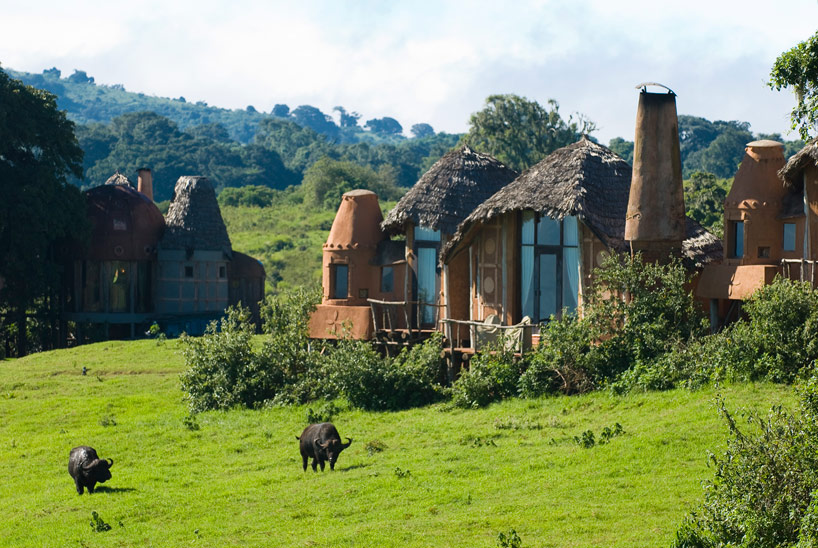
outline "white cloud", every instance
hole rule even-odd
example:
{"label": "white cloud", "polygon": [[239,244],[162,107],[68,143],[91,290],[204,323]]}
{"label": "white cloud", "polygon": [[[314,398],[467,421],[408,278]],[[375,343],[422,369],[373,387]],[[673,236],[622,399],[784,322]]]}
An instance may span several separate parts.
{"label": "white cloud", "polygon": [[665,83],[679,92],[679,112],[714,118],[748,120],[756,131],[784,131],[791,98],[787,93],[770,93],[763,84],[770,66],[779,53],[813,34],[818,16],[818,4],[813,0],[792,0],[784,10],[762,1],[671,0],[658,7],[654,0],[577,0],[519,0],[503,4],[486,0],[417,1],[396,3],[373,0],[325,0],[306,2],[239,0],[230,3],[213,0],[106,2],[95,1],[22,3],[0,0],[0,63],[9,68],[37,72],[55,65],[66,73],[80,68],[104,84],[122,83],[130,90],[163,96],[187,98],[229,108],[243,108],[249,104],[266,111],[276,103],[311,104],[329,113],[336,104],[361,113],[364,119],[393,115],[407,128],[418,122],[430,122],[437,130],[464,131],[469,117],[491,93],[517,93],[541,101],[557,98],[565,115],[579,110],[601,125],[600,139],[631,135],[636,102],[634,85],[650,79]]}

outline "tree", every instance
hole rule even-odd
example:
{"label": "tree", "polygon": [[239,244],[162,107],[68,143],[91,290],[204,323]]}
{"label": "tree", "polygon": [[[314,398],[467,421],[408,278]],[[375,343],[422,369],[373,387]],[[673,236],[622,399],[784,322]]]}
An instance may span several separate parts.
{"label": "tree", "polygon": [[278,117],[285,118],[289,116],[290,112],[289,106],[285,104],[275,104],[272,110],[272,115]]}
{"label": "tree", "polygon": [[633,161],[634,147],[634,141],[627,141],[620,137],[616,137],[611,139],[609,143],[608,148],[632,165]]}
{"label": "tree", "polygon": [[595,124],[582,115],[572,116],[565,120],[560,116],[558,103],[553,99],[548,101],[548,110],[536,102],[513,94],[492,95],[487,98],[485,108],[471,115],[469,131],[462,140],[462,144],[468,145],[482,152],[490,154],[515,169],[522,170],[535,164],[554,150],[577,141],[581,135],[593,132],[596,128]]}
{"label": "tree", "polygon": [[335,138],[338,134],[338,126],[336,126],[331,117],[325,114],[318,108],[308,105],[301,105],[292,111],[290,115],[293,120],[300,125],[311,129],[318,133],[326,135]]}
{"label": "tree", "polygon": [[710,232],[720,237],[723,232],[723,223],[724,203],[731,184],[732,180],[727,178],[718,178],[710,173],[698,171],[691,174],[689,179],[684,181],[684,197],[686,214],[697,221]]}
{"label": "tree", "polygon": [[412,134],[415,138],[421,138],[429,136],[433,136],[435,133],[433,128],[430,124],[426,123],[419,123],[413,125],[410,130]]}
{"label": "tree", "polygon": [[360,113],[354,112],[347,112],[345,108],[341,106],[336,106],[333,110],[338,112],[340,117],[340,126],[344,128],[348,127],[353,128],[358,126],[358,121],[361,117]]}
{"label": "tree", "polygon": [[364,189],[374,191],[381,200],[395,200],[404,192],[393,185],[383,181],[371,168],[365,167],[346,161],[337,161],[326,157],[317,161],[305,172],[302,184],[305,198],[305,204],[331,210],[337,208],[344,193],[356,189]]}
{"label": "tree", "polygon": [[[67,119],[65,112],[57,110],[55,96],[12,79],[0,69],[0,202],[0,278],[4,282],[0,291],[0,305],[16,328],[16,355],[28,354],[28,312],[37,308],[55,318],[60,266],[58,258],[59,244],[86,234],[85,202],[78,189],[68,183],[69,176],[82,177],[82,153],[74,133],[74,124]],[[52,341],[43,341],[43,346],[49,346]]]}
{"label": "tree", "polygon": [[802,139],[809,139],[810,131],[815,132],[818,125],[818,31],[813,36],[780,55],[776,60],[771,71],[771,80],[768,84],[771,88],[779,91],[783,88],[792,87],[796,95],[797,103],[791,112],[792,128],[798,130]]}
{"label": "tree", "polygon": [[400,123],[396,119],[389,117],[385,117],[381,118],[377,118],[368,120],[364,127],[375,133],[383,135],[398,135],[402,133],[403,129]]}

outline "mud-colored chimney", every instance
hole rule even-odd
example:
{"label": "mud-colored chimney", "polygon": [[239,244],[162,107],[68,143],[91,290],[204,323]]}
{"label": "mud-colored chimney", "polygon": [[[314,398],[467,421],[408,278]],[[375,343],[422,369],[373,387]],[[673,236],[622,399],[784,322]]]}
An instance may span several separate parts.
{"label": "mud-colored chimney", "polygon": [[153,201],[152,176],[152,171],[148,168],[140,168],[138,171],[138,175],[137,190],[146,196]]}
{"label": "mud-colored chimney", "polygon": [[666,93],[649,93],[645,86],[657,84],[642,84],[639,99],[636,121],[633,168],[625,228],[625,240],[630,243],[632,253],[641,252],[646,261],[664,261],[672,254],[679,257],[685,233],[685,216],[677,114],[676,110],[675,93],[668,88]]}

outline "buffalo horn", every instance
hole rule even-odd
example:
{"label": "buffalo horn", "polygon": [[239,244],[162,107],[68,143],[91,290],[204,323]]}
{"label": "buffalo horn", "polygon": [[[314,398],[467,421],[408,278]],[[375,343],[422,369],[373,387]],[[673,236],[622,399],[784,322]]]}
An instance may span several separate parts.
{"label": "buffalo horn", "polygon": [[110,458],[107,459],[109,467],[111,467],[113,464],[113,460]]}
{"label": "buffalo horn", "polygon": [[328,447],[329,443],[329,442],[324,443],[322,444],[317,437],[314,441],[315,444],[323,449],[325,449]]}
{"label": "buffalo horn", "polygon": [[348,448],[351,444],[353,440],[353,439],[348,437],[348,442],[345,444],[341,443],[341,448],[344,449]]}

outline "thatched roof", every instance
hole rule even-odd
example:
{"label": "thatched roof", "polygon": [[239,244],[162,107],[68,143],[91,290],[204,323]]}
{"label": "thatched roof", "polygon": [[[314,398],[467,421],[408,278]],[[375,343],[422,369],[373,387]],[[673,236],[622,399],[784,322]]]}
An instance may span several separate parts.
{"label": "thatched roof", "polygon": [[517,173],[491,156],[476,152],[468,147],[464,147],[446,154],[427,171],[388,214],[381,226],[386,233],[395,234],[405,232],[407,223],[441,231],[444,235],[454,233],[458,225],[480,204],[515,178]]}
{"label": "thatched roof", "polygon": [[[625,222],[632,172],[631,165],[607,148],[584,137],[579,141],[557,150],[526,171],[475,209],[458,228],[453,238],[445,247],[440,258],[444,262],[474,226],[483,224],[500,215],[514,211],[531,210],[555,219],[561,219],[569,215],[577,217],[609,248],[622,252],[629,252],[629,244],[624,240]],[[721,257],[721,241],[689,218],[686,226],[687,240],[683,243],[684,251],[695,264],[700,265]]]}
{"label": "thatched roof", "polygon": [[818,166],[818,138],[815,138],[797,153],[791,157],[784,167],[777,173],[784,181],[786,186],[798,190],[802,189],[803,183],[801,175],[806,168],[810,165]]}
{"label": "thatched roof", "polygon": [[104,184],[107,185],[125,185],[133,187],[135,186],[127,177],[118,171],[116,171],[113,175],[106,180]]}
{"label": "thatched roof", "polygon": [[178,179],[165,221],[167,229],[160,245],[166,249],[179,249],[224,250],[228,255],[232,253],[231,243],[220,210],[213,187],[206,177],[183,176]]}
{"label": "thatched roof", "polygon": [[708,231],[692,218],[686,216],[685,233],[685,239],[682,243],[682,247],[683,257],[688,265],[698,268],[710,263],[721,261],[723,257],[723,247],[721,239]]}

